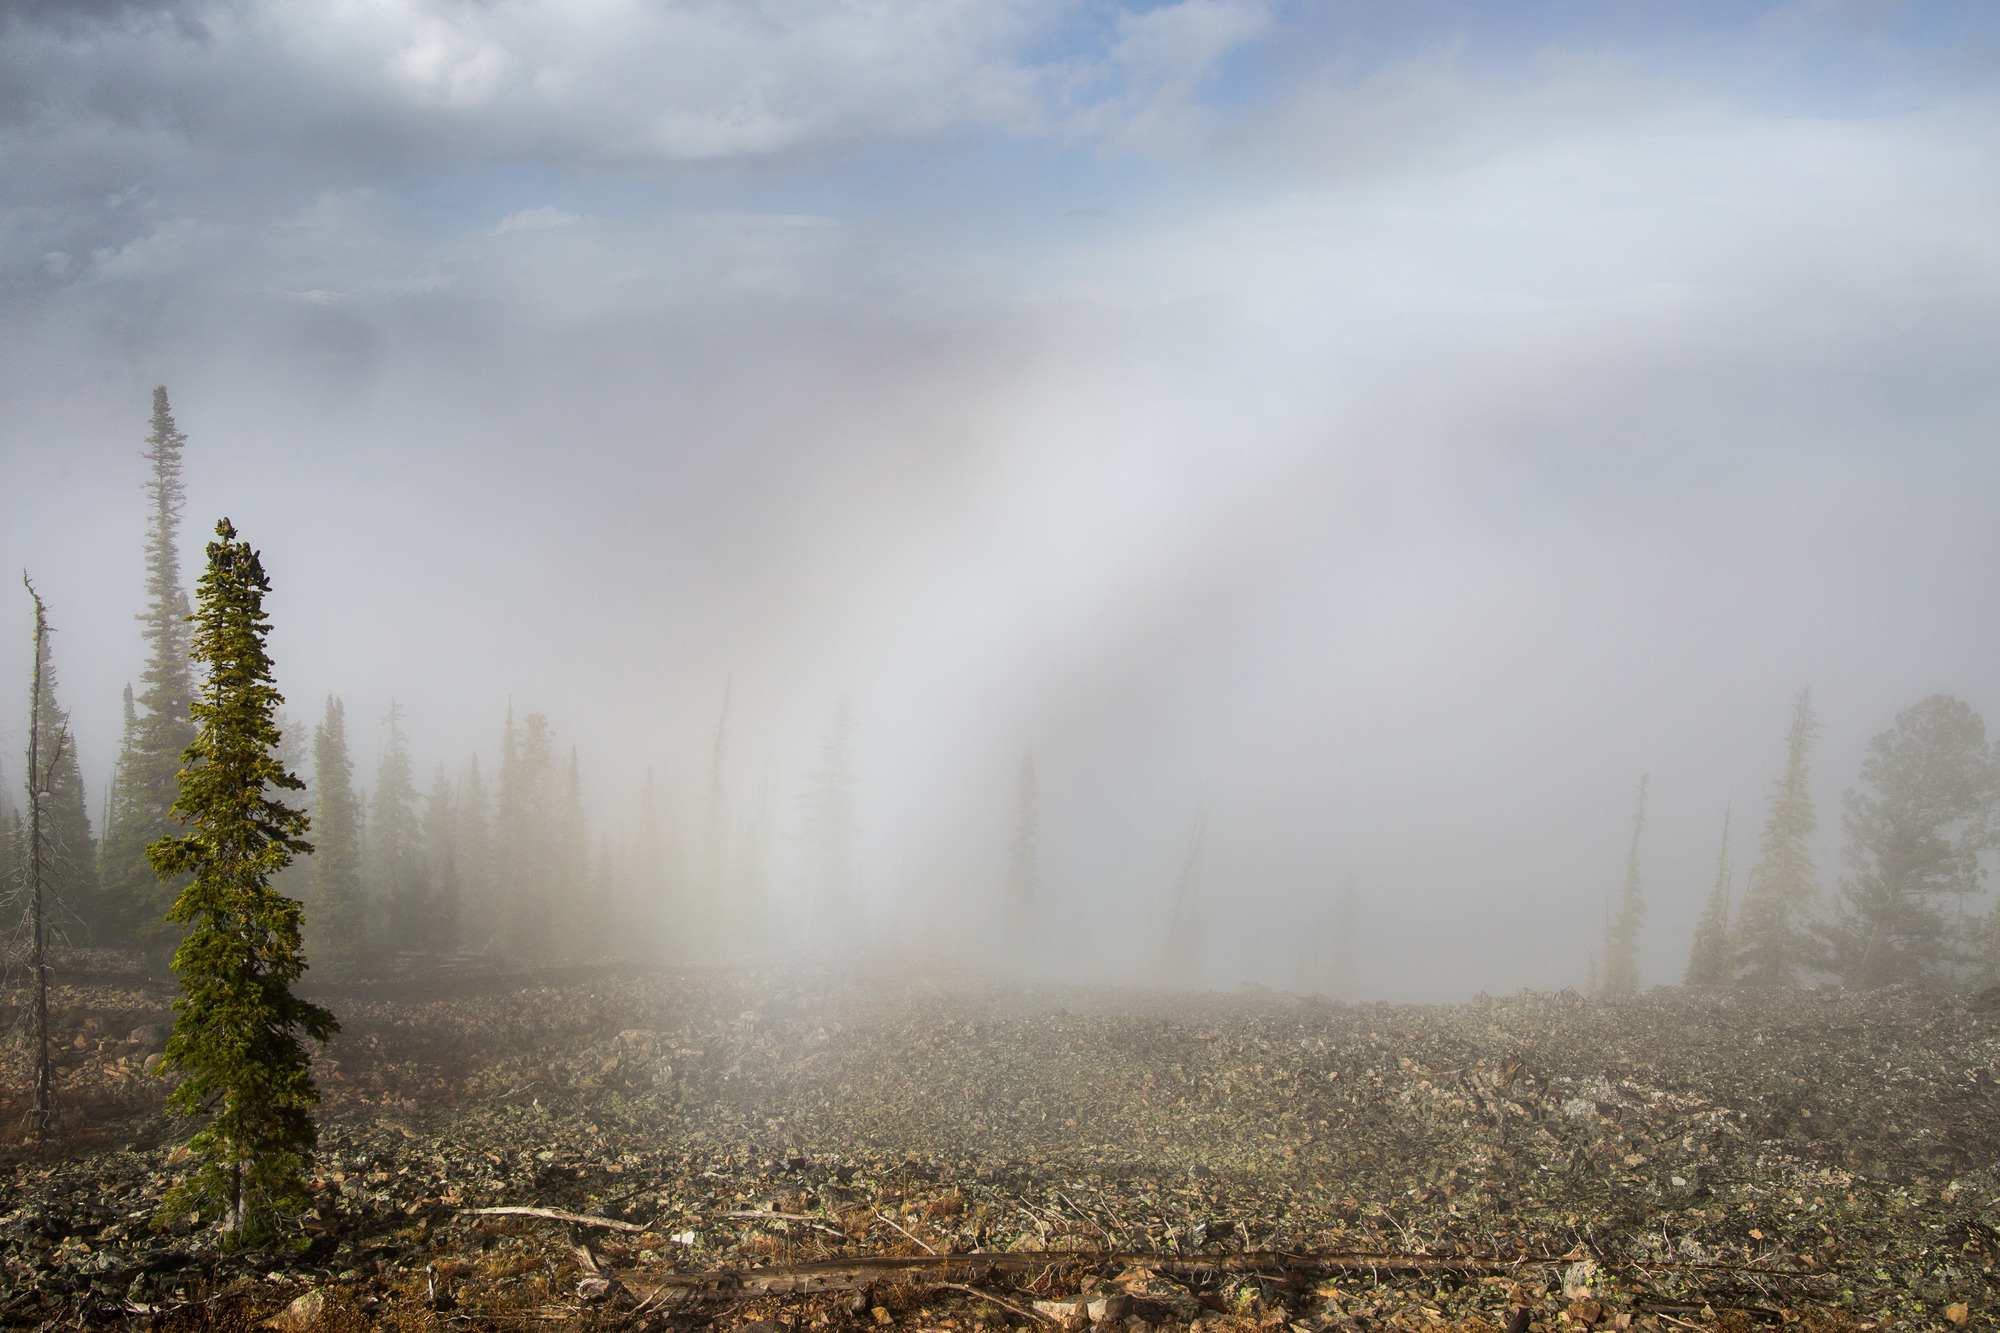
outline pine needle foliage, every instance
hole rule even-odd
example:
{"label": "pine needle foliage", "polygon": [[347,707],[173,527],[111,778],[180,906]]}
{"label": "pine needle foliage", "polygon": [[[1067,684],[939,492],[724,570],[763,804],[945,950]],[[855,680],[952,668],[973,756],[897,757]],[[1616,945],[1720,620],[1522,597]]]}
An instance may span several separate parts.
{"label": "pine needle foliage", "polygon": [[1746,985],[1796,985],[1803,974],[1825,966],[1824,951],[1810,921],[1817,897],[1817,872],[1810,844],[1818,824],[1810,789],[1808,762],[1810,747],[1820,728],[1811,708],[1809,692],[1801,689],[1795,700],[1793,720],[1787,739],[1787,766],[1773,785],[1759,859],[1750,872],[1737,929],[1737,973]]}
{"label": "pine needle foliage", "polygon": [[162,1070],[183,1074],[168,1103],[181,1116],[210,1118],[189,1144],[197,1166],[164,1200],[165,1215],[218,1211],[230,1247],[274,1243],[282,1216],[307,1202],[302,1173],[317,1142],[311,1108],[318,1100],[301,1035],[324,1042],[339,1028],[332,1013],[293,995],[291,988],[307,969],[300,933],[301,906],[270,888],[269,880],[300,854],[309,854],[307,815],[276,798],[304,786],[277,758],[276,708],[281,702],[265,646],[269,620],[261,605],[270,585],[258,555],[224,518],[207,548],[207,569],[199,584],[191,656],[207,667],[206,683],[190,709],[197,736],[184,753],[174,814],[188,831],[156,841],[147,851],[160,878],[189,877],[168,918],[187,929],[171,964],[182,988]]}
{"label": "pine needle foliage", "polygon": [[1730,817],[1726,811],[1714,887],[1696,929],[1683,984],[1693,987],[1716,987],[1729,985],[1734,979],[1733,947],[1730,930],[1730,891],[1732,874],[1729,859]]}
{"label": "pine needle foliage", "polygon": [[130,711],[116,769],[116,795],[99,857],[98,875],[105,905],[104,937],[138,945],[159,961],[169,957],[177,938],[166,917],[181,885],[161,883],[150,868],[149,847],[174,829],[170,811],[176,799],[181,756],[196,737],[188,708],[195,689],[188,648],[189,603],[181,582],[178,545],[180,519],[185,500],[181,456],[187,438],[176,427],[164,386],[154,389],[151,429],[143,456],[153,467],[145,488],[151,509],[145,546],[147,610],[139,616],[148,650],[136,714]]}

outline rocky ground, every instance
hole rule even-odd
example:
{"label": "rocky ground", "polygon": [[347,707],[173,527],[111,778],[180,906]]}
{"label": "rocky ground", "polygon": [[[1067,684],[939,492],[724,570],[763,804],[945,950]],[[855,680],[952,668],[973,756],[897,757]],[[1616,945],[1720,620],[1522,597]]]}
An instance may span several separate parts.
{"label": "rocky ground", "polygon": [[[1790,1323],[1826,1328],[1977,1327],[1992,1322],[2000,1231],[2000,1016],[1943,993],[1708,995],[1665,989],[1619,1003],[1539,993],[1439,1007],[1336,1004],[1267,993],[1196,995],[1013,987],[919,960],[839,973],[808,965],[727,970],[526,972],[468,960],[413,960],[399,976],[318,992],[344,1025],[321,1059],[322,1149],[296,1253],[221,1254],[208,1227],[158,1215],[159,1197],[184,1167],[188,1126],[162,1116],[163,1082],[146,1070],[170,1023],[170,993],[116,958],[77,958],[58,994],[66,1139],[0,1144],[0,1323],[36,1327],[544,1328],[786,1330],[1202,1327],[1287,1333],[1452,1327],[1546,1333]],[[0,1065],[0,1124],[19,1125],[26,1068],[18,1051]],[[471,1211],[510,1205],[568,1213],[592,1222]]]}

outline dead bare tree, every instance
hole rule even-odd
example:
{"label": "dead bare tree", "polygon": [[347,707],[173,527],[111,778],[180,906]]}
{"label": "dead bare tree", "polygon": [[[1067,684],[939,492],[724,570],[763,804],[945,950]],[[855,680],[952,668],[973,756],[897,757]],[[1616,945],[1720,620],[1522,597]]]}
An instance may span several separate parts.
{"label": "dead bare tree", "polygon": [[34,604],[34,664],[31,687],[28,758],[28,923],[30,935],[30,965],[34,988],[32,1040],[35,1046],[32,1100],[27,1116],[31,1133],[42,1138],[60,1128],[49,1030],[47,936],[44,874],[46,860],[42,810],[51,775],[60,759],[68,735],[59,729],[46,764],[41,760],[41,721],[44,684],[43,675],[48,627],[44,604],[24,571],[22,580]]}

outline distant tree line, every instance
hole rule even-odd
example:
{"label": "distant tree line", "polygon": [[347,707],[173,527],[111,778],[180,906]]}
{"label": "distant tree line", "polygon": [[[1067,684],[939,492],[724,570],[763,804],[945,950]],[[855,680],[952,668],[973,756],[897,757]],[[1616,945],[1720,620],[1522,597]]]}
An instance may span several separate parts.
{"label": "distant tree line", "polygon": [[[438,762],[427,788],[420,788],[403,706],[393,699],[380,719],[380,755],[371,772],[356,772],[357,725],[342,697],[329,696],[311,722],[280,719],[273,747],[286,770],[302,775],[315,853],[282,870],[274,883],[303,903],[307,951],[323,974],[354,974],[400,952],[490,951],[530,959],[691,954],[749,937],[762,920],[772,853],[771,781],[739,812],[724,780],[728,718],[726,694],[692,846],[683,842],[678,811],[662,800],[648,771],[630,824],[592,834],[578,749],[563,745],[545,713],[507,710],[498,729],[495,766],[471,754],[455,771]],[[146,661],[137,688],[125,687],[118,753],[94,832],[74,745],[59,748],[45,767],[37,808],[51,923],[68,942],[138,950],[164,967],[185,933],[169,912],[188,884],[156,874],[147,849],[183,829],[173,810],[184,759],[197,734],[190,711],[203,683],[191,652],[191,606],[179,556],[185,437],[162,387],[154,390],[146,459],[145,609],[138,617]],[[804,799],[807,888],[813,920],[830,924],[848,913],[853,882],[853,707],[843,697]],[[70,734],[47,634],[38,639],[35,702],[38,735]],[[0,779],[0,884],[15,885],[25,864],[26,816]]]}
{"label": "distant tree line", "polygon": [[[1683,983],[1697,987],[1783,988],[1828,978],[1850,987],[2000,981],[2000,909],[1984,903],[1982,856],[2000,844],[2000,748],[1989,742],[1983,720],[1966,702],[1949,695],[1930,695],[1906,709],[1868,745],[1856,787],[1842,796],[1843,871],[1831,896],[1823,898],[1812,845],[1819,823],[1811,792],[1810,755],[1820,729],[1808,691],[1801,689],[1794,702],[1783,770],[1772,784],[1760,840],[1739,901],[1733,895],[1729,817],[1726,813],[1715,879],[1695,932]],[[1637,901],[1637,826],[1621,916],[1607,931],[1603,994],[1630,994],[1638,989],[1635,934],[1618,928]]]}

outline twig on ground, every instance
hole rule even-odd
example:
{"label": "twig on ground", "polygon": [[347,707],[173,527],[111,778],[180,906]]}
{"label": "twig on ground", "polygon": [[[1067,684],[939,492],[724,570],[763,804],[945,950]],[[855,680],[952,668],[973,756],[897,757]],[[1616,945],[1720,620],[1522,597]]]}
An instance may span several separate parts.
{"label": "twig on ground", "polygon": [[461,1214],[523,1216],[637,1233],[645,1230],[643,1226],[613,1219],[577,1214],[561,1210],[522,1206],[497,1206],[458,1210]]}
{"label": "twig on ground", "polygon": [[992,1303],[1018,1315],[1034,1320],[1053,1322],[1039,1312],[1023,1307],[991,1293],[968,1285],[956,1283],[940,1283],[936,1286],[962,1291]]}
{"label": "twig on ground", "polygon": [[938,1255],[937,1251],[887,1216],[877,1211],[876,1217],[902,1234],[933,1256]]}

